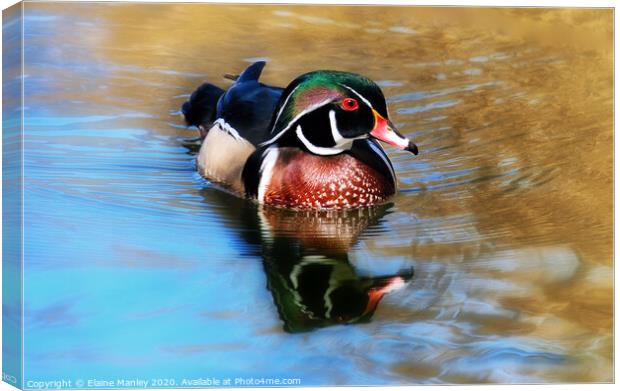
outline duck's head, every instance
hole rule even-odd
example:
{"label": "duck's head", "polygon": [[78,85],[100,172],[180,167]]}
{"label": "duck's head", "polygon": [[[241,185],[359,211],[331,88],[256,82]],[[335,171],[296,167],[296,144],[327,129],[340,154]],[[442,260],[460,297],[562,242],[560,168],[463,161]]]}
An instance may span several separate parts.
{"label": "duck's head", "polygon": [[417,154],[417,146],[399,133],[388,117],[386,101],[381,89],[372,81],[358,74],[336,71],[314,71],[298,77],[286,88],[274,113],[271,125],[271,136],[265,145],[277,142],[284,145],[293,144],[304,148],[312,153],[320,155],[334,155],[345,151],[351,147],[354,140],[369,137],[373,137],[401,149]]}

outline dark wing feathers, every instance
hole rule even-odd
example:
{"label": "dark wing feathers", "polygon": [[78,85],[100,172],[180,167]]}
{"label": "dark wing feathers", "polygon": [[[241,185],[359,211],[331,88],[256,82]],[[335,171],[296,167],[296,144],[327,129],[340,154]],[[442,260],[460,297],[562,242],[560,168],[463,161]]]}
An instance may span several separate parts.
{"label": "dark wing feathers", "polygon": [[212,126],[214,121],[221,119],[236,131],[238,135],[256,146],[268,138],[270,120],[284,89],[267,85],[257,82],[265,65],[264,60],[252,64],[237,77],[234,84],[226,91],[210,83],[204,83],[197,90],[193,92],[188,101],[184,103],[181,110],[188,126],[201,126],[208,129]]}
{"label": "dark wing feathers", "polygon": [[237,132],[240,136],[256,146],[268,138],[270,120],[282,93],[283,89],[265,85],[257,81],[265,64],[264,62],[258,62],[249,66],[219,100],[217,106],[217,117],[222,119]]}

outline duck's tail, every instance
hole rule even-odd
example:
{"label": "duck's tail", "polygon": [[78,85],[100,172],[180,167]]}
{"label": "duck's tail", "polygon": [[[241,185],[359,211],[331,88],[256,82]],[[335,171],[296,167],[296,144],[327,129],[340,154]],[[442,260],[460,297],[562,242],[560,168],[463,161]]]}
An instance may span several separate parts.
{"label": "duck's tail", "polygon": [[266,61],[259,61],[254,63],[253,63],[244,70],[241,74],[236,74],[226,73],[222,76],[226,79],[231,80],[236,82],[257,81],[259,79],[263,69],[266,64]]}
{"label": "duck's tail", "polygon": [[186,124],[189,126],[195,126],[201,128],[209,129],[215,120],[217,103],[220,97],[225,91],[222,89],[210,83],[204,83],[192,93],[189,100],[183,104],[181,110],[184,116]]}
{"label": "duck's tail", "polygon": [[258,81],[259,78],[266,63],[265,61],[259,61],[252,64],[245,69],[239,76],[236,80],[237,83],[245,82],[250,81]]}

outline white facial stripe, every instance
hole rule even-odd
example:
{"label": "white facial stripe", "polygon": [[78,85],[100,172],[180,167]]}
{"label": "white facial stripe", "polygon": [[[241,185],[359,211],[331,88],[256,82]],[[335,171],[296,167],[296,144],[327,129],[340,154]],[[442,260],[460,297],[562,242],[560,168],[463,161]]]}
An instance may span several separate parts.
{"label": "white facial stripe", "polygon": [[[282,136],[298,119],[307,114],[333,101],[333,97],[329,99],[325,100],[314,105],[310,106],[295,117],[288,123],[286,127],[275,136],[269,140],[258,145],[260,146],[264,146],[272,143]],[[277,119],[275,124],[277,124]]]}
{"label": "white facial stripe", "polygon": [[363,134],[359,136],[351,138],[347,138],[341,135],[337,125],[335,110],[331,110],[329,113],[330,123],[330,127],[332,134],[332,136],[337,146],[350,148],[351,145],[354,140],[367,138],[367,134]]}
{"label": "white facial stripe", "polygon": [[340,83],[338,83],[342,86],[353,92],[356,95],[367,105],[372,109],[374,109],[372,105],[367,99],[352,88],[344,84]]}
{"label": "white facial stripe", "polygon": [[[277,124],[278,121],[281,115],[289,100],[293,94],[296,90],[298,88],[302,85],[300,83],[299,85],[295,87],[287,97],[283,103],[279,111],[275,121],[273,125]],[[270,131],[273,132],[273,129]]]}
{"label": "white facial stripe", "polygon": [[269,148],[263,152],[263,159],[261,164],[260,173],[260,180],[258,188],[258,202],[263,204],[266,190],[269,183],[272,177],[273,173],[273,169],[277,160],[278,156],[278,148]]}
{"label": "white facial stripe", "polygon": [[298,125],[296,132],[297,137],[299,138],[309,151],[318,155],[334,155],[342,152],[346,150],[346,148],[337,148],[339,147],[329,148],[319,147],[312,144],[303,134],[301,126]]}
{"label": "white facial stripe", "polygon": [[330,126],[333,138],[336,143],[336,146],[341,147],[350,148],[354,140],[360,139],[364,139],[368,137],[365,133],[359,136],[351,138],[348,138],[341,135],[337,125],[335,114],[333,110],[329,112]]}
{"label": "white facial stripe", "polygon": [[336,115],[334,110],[330,110],[329,113],[330,125],[332,136],[334,140],[336,145],[338,145],[343,141],[344,137],[340,134],[337,126]]}

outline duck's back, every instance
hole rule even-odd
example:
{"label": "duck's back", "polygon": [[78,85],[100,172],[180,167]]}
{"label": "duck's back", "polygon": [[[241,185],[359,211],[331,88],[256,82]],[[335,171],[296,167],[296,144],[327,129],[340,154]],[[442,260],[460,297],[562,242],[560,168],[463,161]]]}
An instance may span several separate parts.
{"label": "duck's back", "polygon": [[201,175],[232,190],[237,193],[244,194],[244,189],[241,180],[241,173],[248,158],[255,150],[259,143],[263,142],[267,137],[273,113],[282,93],[283,89],[262,84],[258,80],[265,63],[257,62],[248,67],[237,79],[233,85],[219,97],[215,110],[215,118],[204,139],[197,160],[197,167]]}
{"label": "duck's back", "polygon": [[232,134],[250,142],[255,147],[268,138],[273,113],[283,92],[282,88],[270,86],[257,82],[266,62],[257,62],[248,67],[237,79],[235,83],[221,96],[217,104],[216,120],[222,123]]}

